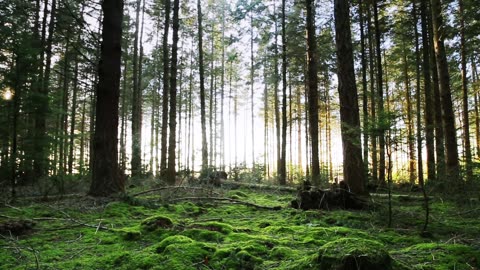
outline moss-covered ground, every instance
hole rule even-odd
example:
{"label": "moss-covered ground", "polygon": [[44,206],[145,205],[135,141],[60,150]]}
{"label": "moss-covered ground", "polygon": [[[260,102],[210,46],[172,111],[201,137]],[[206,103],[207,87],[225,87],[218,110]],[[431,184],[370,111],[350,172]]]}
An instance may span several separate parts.
{"label": "moss-covered ground", "polygon": [[[478,203],[469,205],[458,205],[438,199],[431,199],[431,221],[427,234],[421,234],[424,212],[418,196],[395,196],[393,204],[393,226],[387,229],[386,197],[373,196],[374,207],[367,211],[304,211],[290,208],[289,204],[296,194],[292,192],[269,190],[260,191],[246,188],[232,189],[211,188],[207,191],[200,189],[167,189],[138,196],[132,196],[113,199],[97,199],[79,195],[43,202],[30,199],[19,199],[15,204],[1,204],[0,209],[0,225],[25,220],[36,223],[32,228],[13,234],[2,231],[0,238],[0,269],[277,269],[334,269],[329,260],[335,260],[335,256],[376,254],[391,261],[391,265],[383,269],[477,269],[480,265],[480,212]],[[266,206],[282,206],[280,210],[258,208],[252,204]],[[208,197],[227,198],[232,200],[209,200]],[[239,200],[250,204],[238,204]]]}

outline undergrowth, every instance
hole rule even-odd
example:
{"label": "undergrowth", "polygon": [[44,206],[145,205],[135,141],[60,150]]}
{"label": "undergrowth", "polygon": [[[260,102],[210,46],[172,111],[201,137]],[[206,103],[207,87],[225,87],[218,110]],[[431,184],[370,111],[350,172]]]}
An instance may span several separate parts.
{"label": "undergrowth", "polygon": [[[30,222],[33,226],[15,235],[5,230],[0,235],[0,269],[241,269],[334,269],[336,257],[357,254],[361,256],[378,255],[381,260],[391,261],[391,266],[383,269],[478,269],[480,260],[480,223],[478,219],[479,205],[460,206],[432,198],[431,220],[429,239],[420,235],[423,219],[422,202],[416,197],[394,196],[393,228],[387,228],[385,197],[373,197],[375,207],[369,211],[305,211],[289,208],[289,201],[294,198],[293,192],[261,191],[244,188],[230,190],[210,189],[202,200],[181,200],[169,203],[165,198],[173,198],[199,196],[188,190],[178,191],[167,190],[157,193],[149,193],[142,196],[100,200],[84,196],[68,197],[48,202],[36,202],[29,199],[20,200],[14,205],[5,204],[0,207],[0,224]],[[270,206],[282,206],[281,210],[259,209],[252,205]],[[227,198],[232,201],[215,201],[204,198],[209,196]],[[240,200],[251,205],[238,204]]]}

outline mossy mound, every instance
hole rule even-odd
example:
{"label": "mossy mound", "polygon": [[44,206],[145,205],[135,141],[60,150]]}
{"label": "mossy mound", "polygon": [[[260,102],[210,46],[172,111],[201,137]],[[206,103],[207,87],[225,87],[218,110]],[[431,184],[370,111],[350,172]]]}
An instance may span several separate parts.
{"label": "mossy mound", "polygon": [[224,248],[216,251],[212,259],[212,262],[214,269],[241,269],[246,270],[261,269],[260,265],[264,262],[260,257],[254,255],[250,252],[241,248]]}
{"label": "mossy mound", "polygon": [[188,237],[181,235],[175,235],[167,237],[163,240],[157,245],[155,247],[156,252],[159,253],[163,252],[168,246],[174,244],[192,243],[195,241],[194,240]]}
{"label": "mossy mound", "polygon": [[414,269],[433,270],[447,270],[451,269],[464,270],[478,269],[480,266],[480,251],[468,246],[457,244],[422,243],[421,243],[400,250],[393,253],[394,256],[409,264],[414,266]]}
{"label": "mossy mound", "polygon": [[318,261],[320,270],[387,270],[392,269],[392,261],[390,255],[385,249],[383,245],[375,241],[358,238],[342,238],[331,242],[330,242],[322,246],[319,251]]}
{"label": "mossy mound", "polygon": [[189,228],[196,229],[209,230],[207,231],[219,232],[223,234],[228,234],[232,232],[234,228],[230,225],[221,222],[211,221],[207,222],[195,223],[189,226]]}
{"label": "mossy mound", "polygon": [[209,258],[211,258],[215,252],[215,248],[182,235],[174,235],[166,238],[156,246],[156,252],[161,254],[160,260],[164,269],[198,269],[203,265],[209,265]]}
{"label": "mossy mound", "polygon": [[173,221],[168,217],[162,216],[153,216],[143,220],[141,223],[141,229],[144,231],[152,232],[158,229],[168,229],[173,227],[174,225]]}

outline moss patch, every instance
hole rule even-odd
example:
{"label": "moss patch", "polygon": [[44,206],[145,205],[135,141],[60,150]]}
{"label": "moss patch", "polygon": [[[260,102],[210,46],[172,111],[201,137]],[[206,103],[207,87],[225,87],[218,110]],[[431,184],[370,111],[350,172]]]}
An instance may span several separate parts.
{"label": "moss patch", "polygon": [[319,251],[318,261],[321,270],[339,269],[348,270],[385,270],[392,269],[390,256],[383,245],[375,241],[358,238],[341,238],[341,239],[330,242],[322,246]]}

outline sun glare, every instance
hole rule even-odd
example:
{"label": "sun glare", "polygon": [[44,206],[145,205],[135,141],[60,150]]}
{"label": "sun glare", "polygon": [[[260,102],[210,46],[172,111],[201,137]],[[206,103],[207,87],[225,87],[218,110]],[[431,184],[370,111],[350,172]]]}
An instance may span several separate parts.
{"label": "sun glare", "polygon": [[11,100],[13,97],[13,93],[11,89],[9,88],[7,88],[3,90],[2,95],[1,95],[4,100]]}

